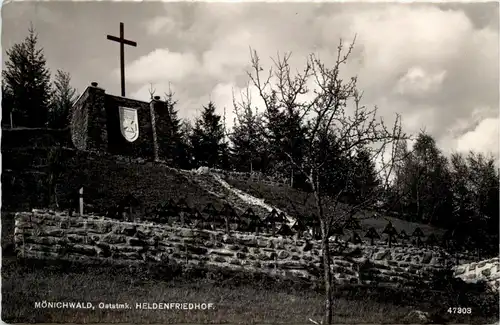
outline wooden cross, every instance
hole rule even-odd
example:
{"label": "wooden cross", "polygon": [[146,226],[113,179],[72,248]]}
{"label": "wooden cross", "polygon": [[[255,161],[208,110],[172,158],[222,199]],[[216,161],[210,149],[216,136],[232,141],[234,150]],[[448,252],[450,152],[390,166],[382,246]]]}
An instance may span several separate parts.
{"label": "wooden cross", "polygon": [[123,22],[120,22],[120,37],[110,36],[112,35],[107,35],[107,39],[110,40],[115,41],[120,43],[120,57],[121,79],[121,96],[125,98],[125,74],[124,53],[124,44],[129,45],[135,47],[137,46],[137,43],[133,41],[128,40],[124,38],[124,26]]}

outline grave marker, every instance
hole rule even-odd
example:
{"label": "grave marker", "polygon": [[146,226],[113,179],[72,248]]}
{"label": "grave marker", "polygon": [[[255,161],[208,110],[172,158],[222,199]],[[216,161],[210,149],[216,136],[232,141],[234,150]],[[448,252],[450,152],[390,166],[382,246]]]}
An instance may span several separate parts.
{"label": "grave marker", "polygon": [[358,220],[352,217],[346,221],[346,222],[344,226],[345,229],[353,230],[357,230],[362,229],[360,225]]}
{"label": "grave marker", "polygon": [[416,245],[419,246],[420,246],[421,242],[421,238],[425,236],[424,235],[422,231],[419,227],[417,227],[412,234],[413,235],[411,236],[416,238]]}
{"label": "grave marker", "polygon": [[380,236],[376,231],[374,227],[371,227],[367,232],[365,235],[365,238],[369,238],[371,240],[371,244],[373,247],[374,243],[375,238],[376,239],[380,239]]}
{"label": "grave marker", "polygon": [[274,235],[275,233],[275,231],[276,223],[280,221],[280,217],[278,214],[277,210],[273,208],[272,210],[264,220],[265,226],[266,224],[267,231],[269,230],[268,226],[272,227],[271,228],[271,234]]}
{"label": "grave marker", "polygon": [[427,239],[426,241],[426,245],[430,246],[434,246],[437,242],[437,239],[434,234],[430,234]]}
{"label": "grave marker", "polygon": [[239,218],[232,206],[231,206],[227,203],[225,203],[222,210],[221,209],[220,213],[224,218],[225,219],[226,233],[229,234],[230,232],[230,227],[229,225],[231,221],[237,221],[240,219]]}
{"label": "grave marker", "polygon": [[291,236],[295,235],[294,234],[294,233],[286,223],[283,223],[278,231],[278,235],[280,235],[284,237]]}
{"label": "grave marker", "polygon": [[358,233],[355,231],[353,231],[351,236],[350,238],[350,242],[354,244],[361,244],[362,242],[362,240]]}
{"label": "grave marker", "polygon": [[399,237],[400,238],[401,238],[404,244],[408,239],[409,241],[410,237],[406,232],[404,229],[400,232]]}

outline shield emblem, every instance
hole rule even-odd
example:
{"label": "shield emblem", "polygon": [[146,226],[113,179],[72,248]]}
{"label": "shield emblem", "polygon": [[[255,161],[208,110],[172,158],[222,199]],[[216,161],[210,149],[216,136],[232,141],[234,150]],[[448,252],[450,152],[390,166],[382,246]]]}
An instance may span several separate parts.
{"label": "shield emblem", "polygon": [[126,140],[130,142],[134,142],[138,138],[139,134],[138,118],[137,109],[123,107],[119,107],[120,127],[121,132],[123,136]]}

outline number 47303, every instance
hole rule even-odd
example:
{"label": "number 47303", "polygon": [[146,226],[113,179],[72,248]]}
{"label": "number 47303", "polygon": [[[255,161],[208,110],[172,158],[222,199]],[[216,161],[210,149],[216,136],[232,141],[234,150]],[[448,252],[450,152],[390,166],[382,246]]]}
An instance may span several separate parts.
{"label": "number 47303", "polygon": [[471,314],[471,312],[472,312],[470,307],[452,307],[448,308],[447,312],[453,314]]}

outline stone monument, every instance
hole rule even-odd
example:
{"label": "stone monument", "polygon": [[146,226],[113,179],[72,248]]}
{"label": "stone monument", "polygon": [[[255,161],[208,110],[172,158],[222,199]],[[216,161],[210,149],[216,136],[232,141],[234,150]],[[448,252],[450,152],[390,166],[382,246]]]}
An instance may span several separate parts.
{"label": "stone monument", "polygon": [[120,43],[121,97],[108,94],[94,82],[84,92],[75,103],[72,109],[71,122],[71,138],[74,145],[77,149],[107,153],[132,157],[158,160],[166,157],[160,157],[157,136],[157,130],[168,130],[170,123],[170,118],[164,102],[157,96],[149,103],[131,99],[125,97],[124,45],[137,46],[136,42],[124,38],[124,24],[120,22],[120,37],[108,35],[106,39]]}

